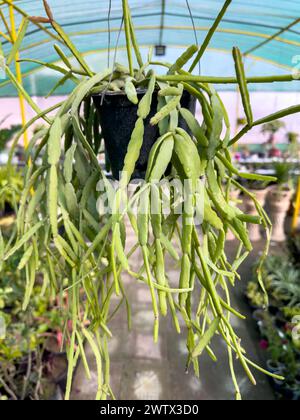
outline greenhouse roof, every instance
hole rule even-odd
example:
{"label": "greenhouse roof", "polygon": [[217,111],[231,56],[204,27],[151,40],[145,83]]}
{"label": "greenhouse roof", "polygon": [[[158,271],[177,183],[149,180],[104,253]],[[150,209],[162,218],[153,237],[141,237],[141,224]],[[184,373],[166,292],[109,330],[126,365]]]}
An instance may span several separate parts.
{"label": "greenhouse roof", "polygon": [[[237,46],[248,55],[247,70],[249,75],[285,74],[290,73],[300,62],[300,0],[233,0],[209,45],[209,50],[205,55],[201,64],[202,75],[233,75],[234,70],[230,54],[233,46]],[[170,61],[180,54],[183,48],[195,42],[195,34],[200,45],[223,5],[224,0],[188,0],[193,18],[193,25],[186,0],[129,0],[138,40],[146,56],[148,47],[161,44],[167,46],[167,57],[162,57],[162,61]],[[96,70],[107,66],[107,52],[110,38],[111,57],[116,43],[122,20],[122,0],[111,0],[110,20],[108,21],[110,0],[48,0],[55,19],[65,30],[82,53],[86,55],[87,59]],[[57,42],[50,36],[54,33],[50,25],[45,25],[43,30],[31,22],[21,46],[20,53],[21,58],[39,60],[49,63],[58,63],[58,57],[52,45]],[[33,95],[45,95],[51,88],[57,77],[52,71],[42,69],[39,65],[23,61],[22,69],[26,89]],[[22,18],[19,8],[31,16],[45,16],[42,0],[14,0],[16,27],[20,25]],[[4,19],[0,20],[0,37],[5,55],[10,51],[9,33],[3,21],[10,22],[8,5],[10,0],[0,0],[0,6]],[[260,85],[258,89],[285,90],[299,90],[298,82],[274,84],[270,87]],[[14,96],[17,92],[5,81],[0,84],[0,96]],[[124,61],[125,37],[123,33],[120,39],[118,61]],[[58,93],[65,94],[73,87],[69,81],[59,89]],[[234,89],[233,85],[225,88]],[[110,27],[110,36],[107,34]]]}

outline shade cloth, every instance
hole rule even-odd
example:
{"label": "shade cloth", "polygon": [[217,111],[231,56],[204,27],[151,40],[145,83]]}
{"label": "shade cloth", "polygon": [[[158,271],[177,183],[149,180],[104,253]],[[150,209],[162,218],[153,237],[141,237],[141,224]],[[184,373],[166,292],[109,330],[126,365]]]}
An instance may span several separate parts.
{"label": "shade cloth", "polygon": [[[248,52],[249,56],[246,63],[248,75],[284,74],[291,72],[300,62],[300,23],[296,21],[300,16],[300,1],[278,0],[233,0],[224,18],[212,40],[201,64],[201,73],[207,75],[233,75],[234,70],[230,55],[233,46],[238,46],[243,53]],[[111,0],[110,22],[108,19],[110,0],[48,0],[56,20],[60,23],[81,52],[89,57],[87,59],[95,70],[107,67],[107,52],[110,37],[112,58],[122,18],[122,0]],[[161,60],[172,61],[187,46],[195,42],[195,33],[186,0],[129,0],[138,39],[145,57],[150,46],[162,44],[167,46],[167,55]],[[27,33],[20,50],[21,58],[41,60],[51,64],[58,61],[57,55],[53,47],[54,42],[48,34],[31,23],[27,29]],[[197,42],[201,43],[223,4],[224,0],[188,0],[196,29]],[[49,71],[41,70],[40,66],[30,63],[22,63],[22,71],[25,77],[24,84],[30,94],[38,96],[46,94],[56,81],[57,75]],[[15,6],[21,8],[29,15],[45,16],[42,0],[14,0]],[[295,82],[266,86],[251,86],[252,89],[291,90],[299,90],[300,83]],[[5,35],[0,37],[4,51],[7,55],[11,47],[5,36],[9,34],[0,18],[0,31]],[[13,96],[17,94],[13,87],[2,82],[0,86],[0,96]],[[118,61],[126,62],[125,48],[125,37],[122,33],[119,45]],[[72,83],[66,83],[55,94],[66,94],[73,88]],[[0,6],[4,16],[9,21],[8,5],[0,0]],[[16,23],[18,27],[22,19],[21,14],[15,11]],[[54,33],[50,25],[46,25],[47,29]],[[225,89],[234,89],[234,86],[226,86]],[[271,37],[275,37],[270,42],[264,43]],[[109,26],[111,36],[107,36]]]}

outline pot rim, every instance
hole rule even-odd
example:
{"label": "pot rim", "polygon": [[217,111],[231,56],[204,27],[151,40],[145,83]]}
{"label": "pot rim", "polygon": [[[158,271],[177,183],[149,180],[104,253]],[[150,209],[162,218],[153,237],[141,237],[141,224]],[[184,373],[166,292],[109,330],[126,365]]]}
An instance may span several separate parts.
{"label": "pot rim", "polygon": [[[109,91],[109,90],[105,92],[105,96],[127,96],[125,90],[115,91]],[[145,94],[148,90],[149,89],[141,88],[137,88],[136,90],[138,95],[140,95]],[[95,93],[90,96],[92,97],[98,97],[103,95],[103,92],[98,92],[100,93]],[[186,93],[195,98],[196,101],[196,97],[194,97],[188,90],[184,89],[183,94]],[[157,88],[153,91],[157,93],[159,92],[159,89]]]}
{"label": "pot rim", "polygon": [[[121,91],[107,91],[104,96],[127,96],[125,91],[119,90]],[[147,89],[137,89],[137,95],[144,94],[147,92]],[[93,97],[102,97],[103,93],[104,92],[100,92],[90,95]]]}
{"label": "pot rim", "polygon": [[277,194],[290,192],[293,193],[293,188],[291,188],[288,186],[283,186],[281,189],[279,185],[275,185],[270,187],[271,191],[271,193],[273,193]]}
{"label": "pot rim", "polygon": [[268,193],[271,187],[272,186],[266,186],[268,187],[260,188],[249,188],[248,190],[253,193],[267,192]]}

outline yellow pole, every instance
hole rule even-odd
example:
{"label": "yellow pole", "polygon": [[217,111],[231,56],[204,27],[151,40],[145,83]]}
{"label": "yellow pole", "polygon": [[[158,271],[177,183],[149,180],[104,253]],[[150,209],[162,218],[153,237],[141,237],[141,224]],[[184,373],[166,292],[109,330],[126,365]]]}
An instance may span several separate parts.
{"label": "yellow pole", "polygon": [[[12,4],[10,5],[9,6],[9,12],[11,28],[12,41],[15,43],[17,36],[15,21],[14,9]],[[20,113],[21,111],[22,126],[25,127],[26,123],[26,114],[25,101],[22,95],[20,94],[19,93]],[[15,66],[16,70],[16,76],[18,81],[22,86],[23,84],[21,66],[19,62],[18,63],[19,57],[19,53],[17,53],[16,58]],[[28,146],[29,141],[28,136],[28,131],[24,132],[24,148],[26,149]],[[10,4],[11,3],[13,3],[13,0],[11,0]]]}
{"label": "yellow pole", "polygon": [[295,232],[298,226],[298,220],[300,212],[300,177],[299,179],[298,188],[296,202],[294,215],[293,219],[292,228],[293,232]]}
{"label": "yellow pole", "polygon": [[236,106],[236,113],[235,130],[235,134],[238,134],[239,130],[238,120],[240,115],[240,93],[239,88],[237,85],[236,92],[237,97]]}

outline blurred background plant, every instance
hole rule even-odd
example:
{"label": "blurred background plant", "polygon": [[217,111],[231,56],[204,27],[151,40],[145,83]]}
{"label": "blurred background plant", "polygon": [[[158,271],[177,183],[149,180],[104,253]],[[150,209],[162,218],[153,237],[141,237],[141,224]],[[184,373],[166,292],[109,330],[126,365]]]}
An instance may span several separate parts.
{"label": "blurred background plant", "polygon": [[288,144],[289,144],[288,148],[287,153],[290,158],[297,159],[299,158],[300,151],[299,138],[299,133],[295,132],[288,132],[287,134]]}
{"label": "blurred background plant", "polygon": [[276,161],[273,163],[274,175],[277,179],[277,182],[278,190],[283,190],[287,188],[289,189],[293,189],[294,184],[293,183],[294,178],[293,175],[294,165],[290,162],[286,160],[281,161],[283,162],[276,162]]}
{"label": "blurred background plant", "polygon": [[275,120],[275,121],[267,123],[262,126],[262,130],[261,130],[263,134],[269,134],[269,141],[273,141],[276,133],[280,130],[286,127],[286,126],[284,122],[279,120]]}
{"label": "blurred background plant", "polygon": [[288,246],[291,259],[292,263],[299,269],[300,269],[300,234],[296,234],[292,236],[291,236],[288,241]]}
{"label": "blurred background plant", "polygon": [[[26,313],[22,309],[26,280],[24,272],[18,269],[23,253],[19,253],[7,262],[3,263],[0,278],[0,323],[1,327],[0,336],[0,399],[24,400],[29,399],[48,399],[57,396],[58,388],[56,382],[64,374],[67,365],[66,358],[64,363],[58,368],[57,364],[56,353],[61,351],[63,330],[65,322],[57,305],[56,299],[51,298],[50,288],[43,285],[43,275],[37,279],[30,305]],[[49,341],[57,343],[53,353],[53,343],[49,349]]]}
{"label": "blurred background plant", "polygon": [[3,125],[8,118],[10,116],[7,116],[0,120],[0,153],[4,150],[5,150],[10,140],[11,141],[12,140],[14,135],[21,129],[21,125],[12,125],[12,126],[8,128],[4,128]]}
{"label": "blurred background plant", "polygon": [[2,166],[0,169],[0,211],[3,216],[3,213],[9,213],[16,210],[21,194],[23,187],[23,179],[21,171],[17,167],[13,167],[8,170],[7,166]]}
{"label": "blurred background plant", "polygon": [[253,317],[257,324],[261,337],[261,347],[265,352],[266,362],[268,369],[281,374],[285,377],[285,382],[281,383],[273,380],[273,384],[279,398],[286,400],[300,400],[300,342],[293,333],[295,326],[295,319],[300,316],[300,269],[299,264],[300,258],[300,240],[299,235],[289,239],[288,244],[288,248],[289,252],[285,255],[269,256],[265,263],[263,274],[264,282],[270,298],[270,304],[268,308],[264,307],[263,293],[256,281],[249,282],[247,287],[246,294],[248,300],[251,306],[255,311]]}
{"label": "blurred background plant", "polygon": [[298,146],[299,137],[299,133],[295,132],[288,132],[287,134],[287,138],[290,145],[296,145]]}

